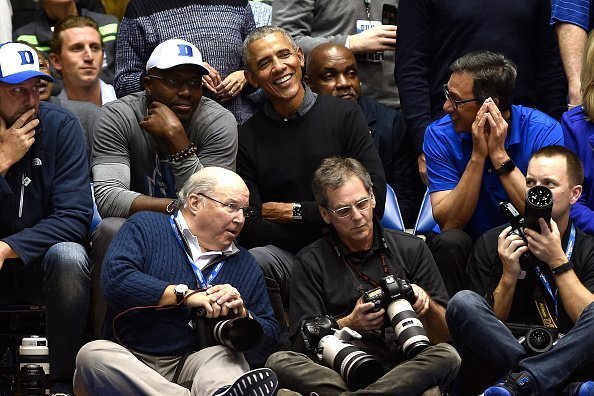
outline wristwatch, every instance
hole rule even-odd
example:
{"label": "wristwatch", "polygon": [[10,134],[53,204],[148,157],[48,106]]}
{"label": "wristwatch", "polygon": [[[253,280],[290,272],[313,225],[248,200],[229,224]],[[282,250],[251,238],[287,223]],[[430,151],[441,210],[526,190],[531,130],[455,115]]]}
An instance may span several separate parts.
{"label": "wristwatch", "polygon": [[183,284],[179,284],[175,286],[174,290],[176,298],[177,304],[178,304],[183,301],[184,298],[189,289],[187,285]]}
{"label": "wristwatch", "polygon": [[293,210],[292,219],[295,220],[300,220],[302,219],[302,215],[301,204],[299,203],[293,203]]}
{"label": "wristwatch", "polygon": [[512,172],[516,167],[516,166],[512,159],[511,158],[507,160],[501,165],[501,167],[495,170],[496,174],[500,176],[508,174]]}
{"label": "wristwatch", "polygon": [[570,261],[569,261],[565,263],[552,269],[552,273],[556,276],[557,276],[566,272],[572,269],[573,267],[573,263]]}

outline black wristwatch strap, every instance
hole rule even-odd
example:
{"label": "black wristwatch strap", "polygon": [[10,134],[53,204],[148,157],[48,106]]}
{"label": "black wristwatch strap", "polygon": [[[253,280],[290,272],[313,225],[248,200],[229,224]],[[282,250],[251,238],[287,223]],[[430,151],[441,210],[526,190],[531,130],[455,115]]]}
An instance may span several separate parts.
{"label": "black wristwatch strap", "polygon": [[557,276],[566,272],[572,269],[573,267],[573,263],[570,261],[569,261],[565,263],[552,269],[553,274],[556,276]]}
{"label": "black wristwatch strap", "polygon": [[501,165],[501,167],[495,170],[496,174],[500,176],[508,174],[512,172],[516,167],[514,161],[510,158]]}

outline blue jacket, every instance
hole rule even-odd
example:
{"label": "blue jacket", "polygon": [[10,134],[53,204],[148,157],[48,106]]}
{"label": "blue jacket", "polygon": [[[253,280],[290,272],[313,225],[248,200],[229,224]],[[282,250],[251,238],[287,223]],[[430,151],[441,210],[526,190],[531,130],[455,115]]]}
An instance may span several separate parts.
{"label": "blue jacket", "polygon": [[564,135],[565,146],[575,152],[583,163],[584,171],[584,178],[582,195],[576,204],[571,207],[571,218],[578,228],[589,234],[594,234],[594,136],[594,123],[587,120],[582,106],[578,106],[563,114],[561,124]]}
{"label": "blue jacket", "polygon": [[59,242],[83,242],[87,234],[92,216],[92,203],[89,179],[88,164],[81,127],[74,115],[66,110],[51,104],[42,102],[39,107],[39,116],[40,122],[35,132],[35,141],[24,157],[10,168],[5,176],[0,175],[0,238],[12,248],[26,265],[31,263],[44,255],[48,248]]}

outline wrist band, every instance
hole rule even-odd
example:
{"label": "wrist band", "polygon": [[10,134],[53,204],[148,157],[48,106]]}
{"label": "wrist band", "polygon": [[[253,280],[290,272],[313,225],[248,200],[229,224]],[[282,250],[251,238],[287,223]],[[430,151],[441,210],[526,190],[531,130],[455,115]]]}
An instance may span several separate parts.
{"label": "wrist band", "polygon": [[169,155],[169,161],[172,162],[179,162],[185,159],[197,154],[197,148],[192,142],[192,144],[184,149],[176,153]]}
{"label": "wrist band", "polygon": [[172,214],[175,210],[177,206],[178,201],[177,199],[173,199],[167,206],[166,208],[166,212],[169,214]]}
{"label": "wrist band", "polygon": [[573,263],[570,261],[569,261],[565,263],[552,269],[552,273],[556,276],[557,276],[566,272],[572,269],[573,267]]}
{"label": "wrist band", "polygon": [[511,158],[507,160],[501,165],[501,167],[495,170],[496,174],[500,176],[508,174],[512,172],[516,167],[516,166],[514,162]]}

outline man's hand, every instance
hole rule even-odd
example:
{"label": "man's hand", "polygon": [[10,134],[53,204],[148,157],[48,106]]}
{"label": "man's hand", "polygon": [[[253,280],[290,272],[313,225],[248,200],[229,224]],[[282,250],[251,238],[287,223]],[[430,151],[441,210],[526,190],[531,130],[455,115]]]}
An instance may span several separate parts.
{"label": "man's hand", "polygon": [[261,212],[261,216],[271,221],[283,224],[289,223],[293,221],[293,203],[271,202],[267,202],[262,204]]}
{"label": "man's hand", "polygon": [[230,100],[239,94],[247,83],[244,70],[240,70],[230,74],[219,84],[214,88],[214,95],[217,100],[221,102],[225,102]]}
{"label": "man's hand", "polygon": [[[206,292],[199,292],[193,294],[186,299],[185,305],[189,307],[201,307],[205,309],[206,313],[205,317],[210,318],[217,317],[220,310],[220,306],[213,307],[210,297]],[[215,312],[215,308],[218,310]]]}
{"label": "man's hand", "polygon": [[416,298],[415,302],[412,307],[416,314],[420,317],[428,311],[429,307],[430,299],[426,292],[420,287],[415,284],[411,284]]}
{"label": "man's hand", "polygon": [[486,100],[477,113],[475,120],[472,125],[471,130],[472,128],[473,155],[475,155],[482,159],[486,158],[489,154],[488,140],[489,130],[489,124],[487,120],[488,108]]}
{"label": "man's hand", "polygon": [[487,107],[487,112],[485,116],[488,123],[488,128],[486,128],[489,156],[495,167],[509,158],[505,150],[505,141],[508,130],[508,123],[502,115],[499,109],[491,98],[488,98],[484,103]]}
{"label": "man's hand", "polygon": [[177,115],[167,106],[159,102],[153,101],[148,109],[147,116],[139,124],[145,131],[154,136],[163,140],[171,154],[178,152],[188,147],[190,143],[183,127]]}
{"label": "man's hand", "polygon": [[5,260],[19,257],[13,249],[6,242],[2,241],[0,241],[0,270],[1,270],[5,261]]}
{"label": "man's hand", "polygon": [[9,168],[21,159],[33,144],[35,140],[35,127],[39,124],[39,120],[35,118],[31,119],[36,113],[36,109],[30,109],[19,117],[7,130],[5,120],[0,116],[0,174],[5,175]]}
{"label": "man's hand", "polygon": [[427,171],[426,158],[424,153],[422,153],[418,156],[417,160],[418,166],[418,170],[421,178],[424,185],[428,187],[429,186],[429,182],[427,174]]}
{"label": "man's hand", "polygon": [[372,53],[380,51],[395,51],[397,32],[396,34],[397,27],[394,25],[379,25],[360,33],[349,36],[349,49],[354,53]]}
{"label": "man's hand", "polygon": [[526,244],[519,235],[513,234],[509,235],[512,227],[508,226],[498,235],[498,254],[502,263],[503,269],[503,275],[515,280],[521,275],[520,259],[521,255],[528,251]]}
{"label": "man's hand", "polygon": [[228,315],[229,311],[233,311],[238,317],[245,317],[247,314],[247,309],[244,307],[242,298],[238,290],[229,284],[222,284],[213,286],[207,289],[206,292],[210,297],[211,304],[216,307],[220,307],[220,312],[215,317]]}
{"label": "man's hand", "polygon": [[205,86],[208,90],[212,92],[216,92],[216,87],[220,85],[223,81],[218,71],[213,67],[209,64],[205,62],[202,63],[209,72],[209,74],[202,77]]}
{"label": "man's hand", "polygon": [[368,331],[377,330],[383,328],[385,311],[383,308],[376,312],[369,312],[374,307],[374,303],[370,302],[366,303],[363,302],[363,297],[360,297],[351,313],[347,316],[338,320],[338,323],[341,328],[348,327],[356,331]]}
{"label": "man's hand", "polygon": [[547,225],[544,219],[540,217],[539,222],[541,230],[540,234],[533,230],[526,228],[524,229],[528,242],[528,247],[535,257],[548,264],[551,269],[568,261],[561,244],[561,236],[557,225],[555,221],[551,219],[551,230]]}

